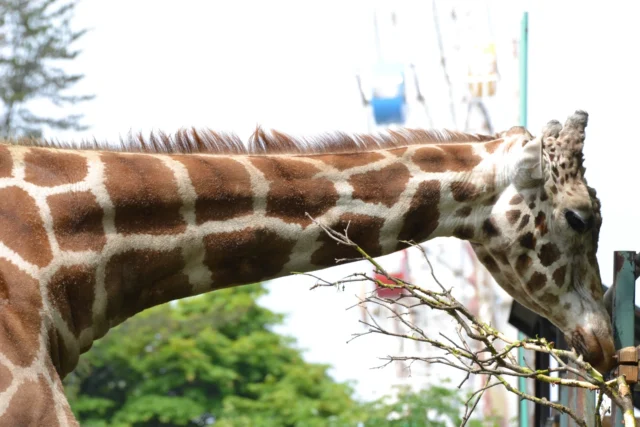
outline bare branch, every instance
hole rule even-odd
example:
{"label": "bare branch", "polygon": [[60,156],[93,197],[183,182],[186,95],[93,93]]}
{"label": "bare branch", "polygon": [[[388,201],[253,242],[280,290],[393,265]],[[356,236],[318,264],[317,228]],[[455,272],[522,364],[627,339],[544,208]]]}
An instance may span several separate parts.
{"label": "bare branch", "polygon": [[[465,374],[459,388],[473,375],[487,376],[485,385],[473,393],[466,402],[462,425],[467,423],[485,391],[493,387],[501,385],[520,398],[550,407],[569,416],[579,425],[587,425],[571,408],[525,393],[511,386],[505,377],[520,377],[562,386],[582,388],[599,392],[596,419],[600,421],[599,414],[604,394],[623,410],[627,427],[635,425],[629,387],[623,377],[608,381],[576,352],[558,349],[544,338],[513,339],[479,319],[452,295],[452,290],[438,280],[425,248],[413,242],[403,242],[421,252],[430,269],[431,277],[439,289],[434,290],[418,286],[391,275],[359,246],[348,237],[346,229],[342,234],[308,216],[311,220],[336,242],[350,247],[373,266],[375,272],[387,279],[384,283],[373,276],[363,273],[356,273],[337,281],[331,282],[309,274],[318,281],[312,288],[332,286],[341,287],[354,282],[370,282],[378,288],[401,290],[398,298],[383,298],[373,291],[353,306],[363,307],[368,319],[359,322],[367,328],[366,332],[355,333],[349,341],[366,335],[377,334],[426,343],[441,351],[441,355],[431,357],[387,356],[381,359],[385,363],[373,369],[381,369],[394,362],[437,364],[455,369]],[[455,321],[457,337],[452,338],[439,331],[436,337],[431,337],[413,322],[410,311],[422,307],[437,310],[448,315]],[[522,366],[517,362],[516,353],[519,348],[547,354],[556,360],[558,367],[541,370],[537,370],[529,366]],[[391,330],[377,320],[369,307],[373,307],[395,325]],[[557,374],[572,374],[572,378],[552,375]]]}

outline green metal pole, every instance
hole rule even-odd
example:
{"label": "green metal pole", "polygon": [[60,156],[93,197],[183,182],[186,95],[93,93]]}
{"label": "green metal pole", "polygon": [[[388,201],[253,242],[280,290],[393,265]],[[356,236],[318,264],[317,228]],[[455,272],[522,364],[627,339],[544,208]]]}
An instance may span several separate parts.
{"label": "green metal pole", "polygon": [[[631,347],[635,346],[635,307],[636,253],[632,251],[616,251],[614,254],[614,271],[612,321],[614,340],[616,350],[626,347]],[[623,421],[623,411],[613,404],[612,410],[613,426],[620,427],[624,426]]]}
{"label": "green metal pole", "polygon": [[[528,402],[525,398],[520,400],[519,415],[519,427],[528,427],[529,423]],[[518,387],[519,391],[523,393],[527,393],[526,384],[526,379],[523,377],[518,377]],[[518,348],[518,359],[520,366],[526,366],[525,361],[525,356],[523,348]],[[518,339],[521,340],[525,339],[525,335],[521,332],[518,332]]]}
{"label": "green metal pole", "polygon": [[[521,31],[519,55],[520,63],[520,125],[527,128],[528,85],[528,12],[524,11],[521,23]],[[524,399],[520,400],[519,415],[519,427],[529,427],[528,401]],[[518,390],[526,394],[526,380],[523,376],[518,379]],[[518,348],[518,360],[520,365],[525,367],[525,354],[523,348]],[[521,340],[526,337],[520,331],[517,338]]]}

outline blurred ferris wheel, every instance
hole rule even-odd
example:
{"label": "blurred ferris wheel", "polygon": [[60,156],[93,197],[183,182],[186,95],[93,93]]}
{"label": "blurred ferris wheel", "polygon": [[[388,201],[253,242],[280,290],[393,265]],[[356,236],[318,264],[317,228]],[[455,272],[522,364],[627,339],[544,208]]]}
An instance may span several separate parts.
{"label": "blurred ferris wheel", "polygon": [[[432,0],[431,10],[372,2],[374,58],[370,65],[364,67],[356,76],[357,83],[363,107],[367,110],[368,129],[402,127],[407,125],[408,113],[416,107],[423,111],[418,121],[412,120],[412,126],[427,127],[441,127],[442,120],[432,116],[429,103],[438,105],[437,109],[442,110],[444,100],[433,93],[442,91],[440,86],[448,87],[449,106],[451,118],[445,121],[445,126],[465,131],[488,133],[494,132],[486,102],[496,96],[499,79],[497,53],[487,3],[482,1],[474,2],[456,1],[441,3],[447,7],[437,8],[437,0]],[[412,20],[412,15],[422,16],[426,13],[432,14],[432,25],[425,25],[430,19]],[[437,64],[436,68],[418,69],[417,62]],[[429,100],[425,95],[425,89],[429,94]],[[424,27],[417,31],[413,27]]]}
{"label": "blurred ferris wheel", "polygon": [[[485,1],[444,3],[440,10],[434,0],[431,9],[418,12],[397,6],[373,6],[373,39],[375,47],[375,59],[356,76],[362,106],[366,109],[369,131],[382,128],[399,128],[407,125],[410,108],[419,107],[423,112],[420,119],[410,125],[430,128],[441,127],[442,120],[431,114],[429,102],[442,110],[448,99],[450,114],[447,125],[466,132],[494,133],[487,101],[495,97],[498,92],[499,77],[496,45],[494,41]],[[465,242],[456,248],[460,255],[458,260],[453,259],[456,246],[447,246],[435,262],[454,272],[471,292],[464,298],[474,312],[490,315],[493,300],[490,279]],[[432,14],[433,25],[426,25],[426,32],[416,37],[417,31],[407,31],[398,23],[400,14],[404,13],[404,17],[424,12]],[[403,251],[395,268],[387,269],[396,278],[411,280],[412,273],[407,252]],[[411,311],[406,314],[423,327],[432,320],[425,313]],[[400,297],[402,291],[378,288],[374,290],[379,297],[393,298]],[[407,377],[407,367],[399,362],[396,366],[398,378]],[[425,72],[416,65],[422,61],[421,55],[434,65]],[[396,352],[414,351],[426,351],[426,349],[409,349],[399,340]],[[383,276],[375,276],[382,284],[387,282]],[[434,92],[445,94],[445,98],[435,96]],[[417,264],[412,274],[420,274]],[[430,20],[422,17],[420,26]],[[384,314],[372,312],[368,315],[380,316]],[[443,90],[436,85],[446,86],[448,90]],[[366,294],[362,288],[361,297]],[[404,38],[401,30],[405,30]]]}
{"label": "blurred ferris wheel", "polygon": [[[407,121],[407,114],[411,104],[419,103],[426,109],[425,99],[422,95],[417,74],[413,63],[405,61],[397,53],[402,42],[398,29],[396,12],[393,8],[384,10],[381,8],[373,7],[373,32],[375,48],[375,58],[372,64],[356,75],[357,83],[363,107],[368,111],[368,127],[370,131],[379,127],[390,128],[404,127]],[[412,84],[413,93],[410,98],[408,88]]]}

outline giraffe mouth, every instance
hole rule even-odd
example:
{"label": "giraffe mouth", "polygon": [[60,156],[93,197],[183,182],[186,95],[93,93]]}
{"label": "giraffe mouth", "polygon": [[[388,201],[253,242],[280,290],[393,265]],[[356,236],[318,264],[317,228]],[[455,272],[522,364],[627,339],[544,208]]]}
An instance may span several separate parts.
{"label": "giraffe mouth", "polygon": [[582,355],[585,361],[589,363],[597,370],[601,373],[605,373],[612,369],[614,365],[613,357],[615,352],[613,341],[611,336],[602,336],[590,328],[588,329],[578,327],[571,335],[567,341],[574,347],[578,354]]}

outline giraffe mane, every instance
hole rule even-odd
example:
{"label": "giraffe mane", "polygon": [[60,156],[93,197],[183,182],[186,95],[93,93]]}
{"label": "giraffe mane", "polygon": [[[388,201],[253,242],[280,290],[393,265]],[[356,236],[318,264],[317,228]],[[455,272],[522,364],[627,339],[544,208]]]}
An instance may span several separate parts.
{"label": "giraffe mane", "polygon": [[126,138],[120,138],[119,146],[95,140],[77,142],[65,142],[49,139],[23,138],[4,141],[10,144],[35,147],[67,149],[75,149],[151,153],[181,154],[196,153],[225,154],[252,154],[257,155],[280,154],[316,154],[358,152],[400,147],[417,144],[477,143],[497,140],[499,136],[491,135],[473,134],[447,130],[404,129],[383,131],[373,134],[351,134],[343,132],[324,133],[313,137],[296,137],[274,130],[266,131],[258,126],[246,143],[236,134],[218,132],[208,129],[203,130],[192,128],[180,130],[173,134],[168,134],[161,131],[151,132],[147,138],[140,133],[134,134],[129,133]]}

